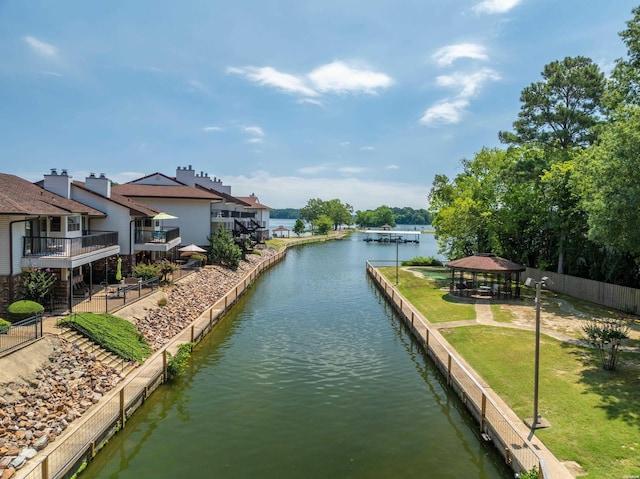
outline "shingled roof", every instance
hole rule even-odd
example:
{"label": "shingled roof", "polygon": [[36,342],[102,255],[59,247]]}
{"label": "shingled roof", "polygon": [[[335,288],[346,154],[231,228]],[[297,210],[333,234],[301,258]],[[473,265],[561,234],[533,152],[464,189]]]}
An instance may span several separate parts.
{"label": "shingled roof", "polygon": [[87,188],[84,182],[74,180],[73,185],[78,187],[88,192],[92,193],[129,209],[131,216],[147,216],[152,217],[159,213],[160,211],[126,197],[112,190],[109,198],[102,195]]}
{"label": "shingled roof", "polygon": [[210,190],[190,187],[185,185],[151,185],[131,183],[116,185],[112,186],[112,192],[131,198],[171,198],[194,199],[202,199],[214,201],[222,201],[221,195],[214,193]]}
{"label": "shingled roof", "polygon": [[503,258],[497,256],[491,253],[479,253],[474,255],[445,263],[447,267],[460,270],[484,272],[519,272],[527,270],[524,266]]}
{"label": "shingled roof", "polygon": [[15,175],[0,173],[0,215],[65,215],[74,214],[104,217],[105,213],[73,200],[68,199],[45,190],[34,184]]}

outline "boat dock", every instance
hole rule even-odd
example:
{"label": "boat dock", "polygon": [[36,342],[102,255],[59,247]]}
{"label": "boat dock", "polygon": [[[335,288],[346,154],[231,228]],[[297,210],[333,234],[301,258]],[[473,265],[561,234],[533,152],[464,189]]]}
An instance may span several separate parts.
{"label": "boat dock", "polygon": [[377,230],[368,230],[364,231],[365,235],[364,241],[367,242],[390,243],[414,243],[418,244],[420,241],[420,237],[421,231],[415,230],[400,230],[381,229]]}

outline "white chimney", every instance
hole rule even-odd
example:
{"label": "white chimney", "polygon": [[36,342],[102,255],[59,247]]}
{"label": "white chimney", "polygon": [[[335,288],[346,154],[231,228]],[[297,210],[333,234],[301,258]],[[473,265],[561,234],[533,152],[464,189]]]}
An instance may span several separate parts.
{"label": "white chimney", "polygon": [[71,199],[71,187],[72,177],[67,174],[67,170],[63,169],[61,174],[56,173],[58,169],[52,168],[50,174],[44,174],[44,189],[67,199]]}
{"label": "white chimney", "polygon": [[85,183],[85,187],[89,190],[99,194],[105,197],[110,198],[111,194],[111,181],[102,172],[98,178],[94,173],[90,173],[90,175],[86,178]]}
{"label": "white chimney", "polygon": [[178,167],[176,171],[176,179],[180,182],[192,187],[196,186],[195,185],[195,170],[192,169],[191,164],[187,167]]}

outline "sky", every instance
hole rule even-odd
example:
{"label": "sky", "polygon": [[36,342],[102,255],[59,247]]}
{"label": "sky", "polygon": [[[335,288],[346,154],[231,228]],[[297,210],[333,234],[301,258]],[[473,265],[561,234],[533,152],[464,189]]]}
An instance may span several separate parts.
{"label": "sky", "polygon": [[75,0],[0,0],[0,170],[36,182],[53,168],[65,169],[78,181],[94,171],[120,184],[158,171],[173,177],[177,167],[189,167],[222,180],[236,197],[256,194],[262,203],[273,208],[301,208],[312,198],[340,200],[362,211],[380,206],[428,208],[428,193],[436,175],[457,176],[462,158],[470,158],[484,147],[501,147],[497,132],[511,129],[520,108],[520,92],[540,79],[545,64],[571,56],[589,56],[606,74],[627,51],[619,36],[639,2],[624,0],[285,0],[153,0],[86,2]]}

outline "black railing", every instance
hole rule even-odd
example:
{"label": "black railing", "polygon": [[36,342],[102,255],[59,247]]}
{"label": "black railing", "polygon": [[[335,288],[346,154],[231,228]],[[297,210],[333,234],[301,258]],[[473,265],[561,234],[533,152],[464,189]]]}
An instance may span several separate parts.
{"label": "black railing", "polygon": [[39,314],[21,321],[17,322],[5,327],[0,327],[0,355],[19,347],[24,344],[33,341],[42,336],[42,315]]}
{"label": "black railing", "polygon": [[217,210],[212,208],[212,218],[255,218],[256,214],[255,212],[246,212],[227,210]]}
{"label": "black railing", "polygon": [[180,233],[179,228],[163,228],[157,231],[147,230],[135,230],[135,244],[150,243],[167,243],[179,237]]}
{"label": "black railing", "polygon": [[94,233],[73,238],[39,237],[23,237],[23,256],[43,256],[72,257],[117,245],[118,243],[118,232],[94,232]]}

